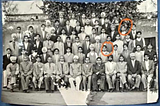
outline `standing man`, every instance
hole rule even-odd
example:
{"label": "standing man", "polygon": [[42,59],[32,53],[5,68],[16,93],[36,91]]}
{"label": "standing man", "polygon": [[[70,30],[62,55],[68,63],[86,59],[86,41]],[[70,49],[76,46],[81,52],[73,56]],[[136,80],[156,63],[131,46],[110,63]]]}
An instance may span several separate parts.
{"label": "standing man", "polygon": [[142,73],[142,82],[144,86],[144,91],[147,91],[147,82],[148,84],[151,80],[153,76],[154,72],[154,65],[153,60],[149,60],[149,55],[148,54],[144,54],[144,61],[142,63],[142,71],[141,69]]}
{"label": "standing man", "polygon": [[16,34],[14,33],[10,36],[12,37],[12,41],[9,43],[9,47],[11,50],[12,51],[12,55],[18,56],[19,54],[19,44],[16,40]]}
{"label": "standing man", "polygon": [[29,57],[28,56],[24,56],[23,58],[23,62],[20,63],[20,67],[21,81],[22,88],[23,92],[28,93],[29,93],[28,89],[29,83],[29,79],[32,78],[32,72],[33,66],[31,62],[29,61]]}
{"label": "standing man", "polygon": [[140,73],[141,71],[141,66],[139,61],[135,60],[136,56],[135,58],[135,53],[131,53],[130,56],[130,60],[128,61],[127,68],[128,78],[128,82],[132,85],[132,89],[131,90],[137,89],[138,91],[140,83],[141,79]]}

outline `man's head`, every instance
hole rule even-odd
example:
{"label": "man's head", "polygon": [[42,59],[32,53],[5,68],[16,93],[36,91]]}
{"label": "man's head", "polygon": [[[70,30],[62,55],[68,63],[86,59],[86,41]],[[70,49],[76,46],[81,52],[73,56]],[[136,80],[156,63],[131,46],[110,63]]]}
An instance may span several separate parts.
{"label": "man's head", "polygon": [[48,63],[52,63],[52,57],[50,55],[47,59]]}
{"label": "man's head", "polygon": [[114,51],[117,51],[118,49],[118,45],[116,43],[114,46]]}
{"label": "man's head", "polygon": [[41,61],[41,58],[38,54],[36,57],[36,61],[39,62]]}
{"label": "man's head", "polygon": [[45,30],[46,25],[45,24],[41,24],[41,29],[44,30]]}
{"label": "man's head", "polygon": [[81,53],[83,52],[83,49],[80,45],[78,48],[78,52]]}
{"label": "man's head", "polygon": [[72,49],[69,47],[66,48],[67,53],[71,53]]}
{"label": "man's head", "polygon": [[73,58],[74,63],[78,63],[79,58],[76,54]]}
{"label": "man's head", "polygon": [[26,54],[23,58],[23,61],[26,62],[30,59],[29,58]]}
{"label": "man's head", "polygon": [[128,50],[128,46],[125,42],[123,45],[123,49],[126,50]]}
{"label": "man's head", "polygon": [[149,58],[148,54],[144,54],[144,60],[147,61],[149,60]]}
{"label": "man's head", "polygon": [[85,63],[90,63],[90,58],[88,57],[85,58]]}
{"label": "man's head", "polygon": [[13,64],[16,63],[17,59],[17,57],[16,56],[12,56],[11,55],[10,60]]}
{"label": "man's head", "polygon": [[109,55],[111,56],[108,56],[108,60],[109,62],[113,61],[113,55]]}
{"label": "man's head", "polygon": [[120,40],[120,38],[121,38],[119,34],[116,35],[116,40]]}
{"label": "man's head", "polygon": [[42,48],[42,52],[43,54],[47,53],[47,48],[45,47]]}
{"label": "man's head", "polygon": [[90,36],[88,35],[85,36],[85,41],[90,41]]}
{"label": "man's head", "polygon": [[102,62],[102,58],[101,57],[97,57],[96,62],[97,64],[101,64]]}
{"label": "man's head", "polygon": [[142,47],[139,45],[137,45],[136,48],[137,51],[141,51]]}
{"label": "man's head", "polygon": [[13,51],[9,48],[6,49],[7,54],[11,54],[12,52]]}
{"label": "man's head", "polygon": [[17,28],[17,33],[21,33],[21,27],[19,25]]}
{"label": "man's head", "polygon": [[62,54],[59,58],[59,62],[65,62],[65,59],[63,55]]}
{"label": "man's head", "polygon": [[130,56],[131,60],[135,60],[136,56],[135,57],[135,53],[130,53]]}
{"label": "man's head", "polygon": [[54,54],[59,54],[59,49],[57,48],[54,49]]}
{"label": "man's head", "polygon": [[138,39],[139,38],[140,38],[142,34],[142,32],[141,31],[137,31],[136,35]]}
{"label": "man's head", "polygon": [[122,62],[124,61],[124,56],[122,55],[119,56],[119,61]]}

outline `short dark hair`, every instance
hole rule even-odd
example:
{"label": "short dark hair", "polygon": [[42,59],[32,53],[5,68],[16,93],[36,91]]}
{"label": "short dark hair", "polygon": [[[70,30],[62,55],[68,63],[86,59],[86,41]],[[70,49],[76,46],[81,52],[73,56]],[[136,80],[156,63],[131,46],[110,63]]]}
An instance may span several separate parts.
{"label": "short dark hair", "polygon": [[19,28],[21,31],[21,27],[19,26],[18,25],[17,30]]}
{"label": "short dark hair", "polygon": [[11,48],[7,48],[6,51],[10,50],[12,52]]}
{"label": "short dark hair", "polygon": [[41,28],[43,26],[47,26],[45,24],[41,24]]}
{"label": "short dark hair", "polygon": [[57,48],[56,47],[53,51],[54,53],[57,49],[59,53],[59,49]]}
{"label": "short dark hair", "polygon": [[118,46],[117,44],[114,44],[114,48],[115,46],[119,47]]}
{"label": "short dark hair", "polygon": [[96,60],[100,59],[101,60],[103,59],[101,57],[97,57]]}
{"label": "short dark hair", "polygon": [[142,32],[141,31],[137,31],[136,34],[140,34],[141,36]]}

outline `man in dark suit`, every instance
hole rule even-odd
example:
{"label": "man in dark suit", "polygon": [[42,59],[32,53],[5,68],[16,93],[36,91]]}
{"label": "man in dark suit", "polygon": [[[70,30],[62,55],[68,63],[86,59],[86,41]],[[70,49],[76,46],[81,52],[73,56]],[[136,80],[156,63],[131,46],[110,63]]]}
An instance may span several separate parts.
{"label": "man in dark suit", "polygon": [[66,21],[66,26],[65,24],[64,28],[66,31],[66,33],[68,36],[71,35],[72,29],[73,29],[70,25],[69,20]]}
{"label": "man in dark suit", "polygon": [[87,56],[87,55],[90,51],[89,47],[91,43],[90,40],[90,36],[87,35],[85,38],[85,40],[82,45],[85,56]]}
{"label": "man in dark suit", "polygon": [[128,82],[132,85],[132,89],[131,90],[137,89],[138,90],[139,90],[139,86],[141,81],[141,75],[140,77],[141,70],[141,66],[139,61],[135,60],[135,53],[131,53],[130,56],[130,60],[128,61],[127,68],[128,78]]}
{"label": "man in dark suit", "polygon": [[29,40],[28,36],[24,36],[24,39],[22,49],[23,50],[27,51],[27,54],[30,55],[31,54],[32,46],[32,45],[29,41]]}
{"label": "man in dark suit", "polygon": [[47,31],[45,29],[46,25],[45,24],[41,24],[41,31],[40,29],[39,33],[41,36],[41,41],[42,41],[46,40]]}
{"label": "man in dark suit", "polygon": [[7,73],[6,68],[9,63],[11,63],[10,59],[12,50],[9,48],[7,48],[6,51],[7,52],[6,55],[3,56],[3,87],[6,88],[7,86]]}
{"label": "man in dark suit", "polygon": [[37,50],[37,54],[42,54],[42,50],[43,44],[40,40],[40,35],[38,33],[36,36],[36,41],[34,43],[33,49],[36,50]]}
{"label": "man in dark suit", "polygon": [[34,27],[33,26],[29,26],[28,28],[30,36],[29,40],[30,38],[30,42],[34,42],[35,41],[36,33],[34,31]]}
{"label": "man in dark suit", "polygon": [[41,59],[41,62],[45,64],[46,62],[47,64],[47,59],[49,56],[49,54],[47,54],[47,49],[48,48],[44,47],[42,49],[42,54],[40,55]]}
{"label": "man in dark suit", "polygon": [[129,35],[130,35],[131,39],[134,40],[136,39],[136,33],[137,33],[136,29],[136,25],[134,24],[133,23],[132,29]]}

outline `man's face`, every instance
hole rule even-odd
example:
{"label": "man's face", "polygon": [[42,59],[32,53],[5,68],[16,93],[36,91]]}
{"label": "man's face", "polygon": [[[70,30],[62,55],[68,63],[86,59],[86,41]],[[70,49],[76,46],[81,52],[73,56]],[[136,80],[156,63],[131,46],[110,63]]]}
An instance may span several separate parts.
{"label": "man's face", "polygon": [[11,54],[11,51],[9,50],[7,50],[7,54]]}
{"label": "man's face", "polygon": [[112,61],[114,59],[110,56],[109,55],[108,61]]}
{"label": "man's face", "polygon": [[116,40],[120,40],[120,35],[117,35],[116,38]]}
{"label": "man's face", "polygon": [[149,56],[147,55],[145,55],[144,57],[144,61],[145,59],[146,61],[149,60]]}
{"label": "man's face", "polygon": [[111,28],[112,31],[115,31],[115,26],[112,25]]}
{"label": "man's face", "polygon": [[29,28],[30,33],[31,32],[34,32],[33,28]]}
{"label": "man's face", "polygon": [[96,14],[94,13],[92,13],[92,18],[95,18],[96,16]]}
{"label": "man's face", "polygon": [[52,58],[50,57],[49,56],[47,60],[49,64],[50,63],[52,62]]}
{"label": "man's face", "polygon": [[116,46],[114,46],[114,50],[117,51],[118,47]]}
{"label": "man's face", "polygon": [[56,54],[59,54],[59,51],[57,50],[56,49],[54,53]]}
{"label": "man's face", "polygon": [[81,27],[81,31],[84,32],[84,27]]}
{"label": "man's face", "polygon": [[135,60],[135,56],[131,56],[131,58],[130,56],[131,60]]}
{"label": "man's face", "polygon": [[55,26],[59,26],[59,22],[57,20],[55,23]]}
{"label": "man's face", "polygon": [[60,58],[60,62],[64,62],[64,57],[61,56]]}
{"label": "man's face", "polygon": [[85,63],[89,63],[90,61],[89,57],[88,59],[87,57],[85,60]]}
{"label": "man's face", "polygon": [[69,21],[66,21],[66,25],[69,25]]}
{"label": "man's face", "polygon": [[139,46],[137,46],[136,50],[139,51],[141,50],[141,47]]}
{"label": "man's face", "polygon": [[65,34],[65,30],[62,30],[62,34]]}
{"label": "man's face", "polygon": [[82,48],[80,48],[78,49],[79,53],[82,53]]}
{"label": "man's face", "polygon": [[47,40],[50,40],[50,36],[48,34],[46,37]]}
{"label": "man's face", "polygon": [[40,36],[38,34],[36,38],[39,42],[40,39]]}
{"label": "man's face", "polygon": [[97,64],[101,64],[102,62],[102,60],[101,59],[97,59],[96,62]]}
{"label": "man's face", "polygon": [[88,41],[91,39],[88,37],[86,37],[85,40]]}
{"label": "man's face", "polygon": [[44,31],[45,29],[45,25],[42,25],[41,27]]}
{"label": "man's face", "polygon": [[86,17],[85,14],[82,14],[82,18],[85,18]]}
{"label": "man's face", "polygon": [[35,60],[38,62],[40,62],[41,59],[39,57]]}
{"label": "man's face", "polygon": [[72,51],[68,48],[66,51],[69,53]]}
{"label": "man's face", "polygon": [[59,37],[58,36],[57,41],[60,41],[62,39]]}
{"label": "man's face", "polygon": [[78,42],[79,42],[79,38],[76,38],[75,41]]}
{"label": "man's face", "polygon": [[139,34],[138,32],[137,37],[140,38],[141,36],[140,32]]}
{"label": "man's face", "polygon": [[125,44],[123,48],[125,50],[127,50],[128,48]]}
{"label": "man's face", "polygon": [[19,28],[17,28],[17,33],[20,33],[21,31],[21,29]]}
{"label": "man's face", "polygon": [[51,34],[54,34],[55,32],[55,30],[53,28],[51,31]]}
{"label": "man's face", "polygon": [[96,33],[96,29],[92,29],[92,33],[95,34]]}
{"label": "man's face", "polygon": [[136,28],[134,24],[132,27],[132,30],[136,30]]}
{"label": "man's face", "polygon": [[123,63],[124,59],[121,55],[120,60],[121,63],[122,61]]}
{"label": "man's face", "polygon": [[105,29],[102,29],[101,32],[104,33],[105,33]]}
{"label": "man's face", "polygon": [[104,46],[102,50],[105,52],[106,50],[107,52],[107,48]]}
{"label": "man's face", "polygon": [[111,37],[107,37],[107,41],[111,41]]}
{"label": "man's face", "polygon": [[79,60],[75,58],[73,61],[75,62],[73,63],[77,63],[78,61]]}

